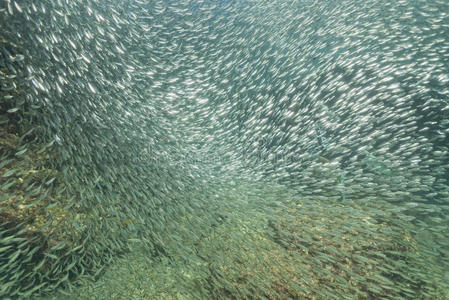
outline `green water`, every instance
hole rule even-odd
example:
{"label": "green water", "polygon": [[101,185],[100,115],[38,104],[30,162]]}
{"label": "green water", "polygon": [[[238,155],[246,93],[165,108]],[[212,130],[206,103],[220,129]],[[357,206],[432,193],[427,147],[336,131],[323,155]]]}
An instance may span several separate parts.
{"label": "green water", "polygon": [[212,299],[448,299],[449,265],[449,35],[448,2],[444,0],[427,1],[295,0],[278,1],[244,0],[190,1],[141,0],[5,0],[0,2],[0,299]]}

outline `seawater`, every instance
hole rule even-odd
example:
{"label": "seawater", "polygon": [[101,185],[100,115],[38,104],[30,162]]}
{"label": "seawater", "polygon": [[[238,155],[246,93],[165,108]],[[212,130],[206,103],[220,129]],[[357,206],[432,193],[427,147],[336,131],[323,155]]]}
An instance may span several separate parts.
{"label": "seawater", "polygon": [[[23,208],[16,198],[27,193],[26,186],[8,185],[14,169],[6,162],[1,183],[6,205],[0,213],[4,221],[0,257],[5,267],[0,275],[4,297],[21,298],[30,295],[61,299],[412,299],[447,299],[449,260],[449,173],[449,3],[443,0],[427,1],[292,0],[284,1],[221,0],[217,1],[5,0],[0,3],[2,94],[2,137],[25,136],[30,128],[36,128],[36,138],[21,138],[24,147],[8,154],[12,146],[4,141],[2,162],[12,158],[20,164],[23,149],[45,144],[49,156],[43,166],[55,171],[40,183],[53,196],[41,197],[42,213],[31,211],[26,219],[20,212]],[[48,244],[11,247],[10,238],[39,231]],[[12,270],[30,275],[22,282]],[[21,220],[28,220],[23,232],[18,234]],[[22,174],[14,180],[31,184]],[[56,219],[55,206],[63,208]]]}

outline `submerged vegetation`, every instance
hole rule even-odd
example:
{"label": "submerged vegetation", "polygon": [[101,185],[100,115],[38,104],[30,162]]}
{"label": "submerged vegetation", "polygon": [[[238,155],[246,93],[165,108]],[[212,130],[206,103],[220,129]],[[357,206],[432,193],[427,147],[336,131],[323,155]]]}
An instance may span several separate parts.
{"label": "submerged vegetation", "polygon": [[78,257],[87,252],[81,249],[81,241],[82,229],[73,230],[73,220],[79,221],[81,227],[85,227],[89,219],[88,214],[82,211],[67,198],[66,187],[62,181],[60,172],[53,168],[51,161],[55,160],[56,153],[52,149],[53,142],[46,144],[42,138],[40,124],[33,119],[33,114],[44,114],[35,107],[32,113],[24,100],[24,88],[18,80],[15,68],[11,64],[9,55],[20,56],[15,53],[18,47],[2,37],[2,79],[2,84],[0,114],[0,156],[1,161],[0,188],[0,260],[1,264],[0,291],[1,296],[25,298],[29,297],[37,292],[52,291],[58,286],[62,286],[77,275],[80,266],[73,263],[82,260]]}
{"label": "submerged vegetation", "polygon": [[[24,299],[40,293],[51,292],[58,288],[70,286],[70,282],[83,275],[94,277],[104,268],[110,250],[106,248],[94,247],[88,241],[96,235],[92,225],[94,216],[91,211],[78,202],[79,195],[68,192],[63,172],[55,166],[59,156],[54,148],[55,140],[47,141],[42,120],[48,117],[48,108],[32,105],[26,101],[31,92],[23,77],[23,55],[19,54],[23,46],[9,41],[5,36],[1,35],[0,70],[1,74],[0,133],[0,270],[0,298],[8,297]],[[1,34],[9,34],[5,31]]]}
{"label": "submerged vegetation", "polygon": [[[201,255],[207,255],[210,274],[202,281],[211,298],[264,299],[363,299],[379,298],[392,299],[444,299],[446,291],[444,282],[439,282],[432,272],[439,268],[437,256],[430,258],[425,255],[413,236],[414,226],[409,222],[397,220],[393,213],[385,212],[388,206],[382,207],[375,205],[367,213],[365,207],[332,203],[298,200],[282,201],[284,206],[275,214],[269,215],[268,226],[264,232],[253,223],[260,223],[261,215],[221,228],[203,242]],[[236,231],[241,232],[242,238],[236,240]]]}
{"label": "submerged vegetation", "polygon": [[[138,239],[132,239],[131,251],[122,257],[96,282],[87,282],[66,299],[89,299],[93,297],[108,299],[368,299],[376,298],[389,299],[447,299],[447,285],[438,274],[443,271],[438,257],[429,253],[430,247],[417,239],[416,233],[417,227],[407,220],[403,220],[394,212],[395,208],[386,202],[365,206],[322,201],[318,206],[315,201],[300,199],[275,186],[269,188],[261,187],[265,195],[284,202],[269,214],[260,207],[240,212],[223,210],[225,217],[223,222],[203,231],[203,235],[199,237],[190,236],[184,232],[189,221],[195,223],[197,215],[189,215],[172,234],[185,238],[184,247],[191,250],[172,251],[169,256],[156,258],[149,255]],[[245,196],[248,201],[263,200],[246,195],[247,191],[242,188],[241,192],[225,199],[228,204],[243,205]]]}

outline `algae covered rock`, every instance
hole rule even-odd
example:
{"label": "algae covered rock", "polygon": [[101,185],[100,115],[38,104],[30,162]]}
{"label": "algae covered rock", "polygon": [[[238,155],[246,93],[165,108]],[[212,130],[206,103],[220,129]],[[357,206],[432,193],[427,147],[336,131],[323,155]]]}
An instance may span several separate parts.
{"label": "algae covered rock", "polygon": [[[209,298],[226,299],[367,299],[374,298],[397,299],[404,298],[431,299],[444,299],[444,283],[439,281],[431,271],[439,268],[437,257],[430,257],[425,253],[425,249],[413,236],[416,229],[411,223],[399,220],[390,212],[386,203],[384,207],[370,207],[370,213],[366,212],[367,207],[352,205],[342,205],[335,202],[318,204],[305,200],[288,200],[277,216],[257,215],[244,221],[225,225],[204,241],[201,254],[207,256],[210,275],[202,280]],[[268,225],[265,229],[254,225],[262,219],[268,219]],[[236,239],[235,231],[240,232],[240,239]]]}

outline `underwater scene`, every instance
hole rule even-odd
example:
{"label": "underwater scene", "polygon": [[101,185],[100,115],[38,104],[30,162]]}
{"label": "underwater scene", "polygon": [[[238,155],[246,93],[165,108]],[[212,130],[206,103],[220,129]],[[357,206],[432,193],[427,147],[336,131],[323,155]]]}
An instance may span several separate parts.
{"label": "underwater scene", "polygon": [[211,299],[449,299],[449,0],[92,0],[0,0],[0,299],[126,299],[206,300]]}

